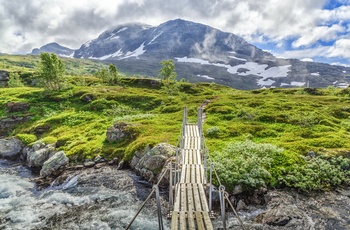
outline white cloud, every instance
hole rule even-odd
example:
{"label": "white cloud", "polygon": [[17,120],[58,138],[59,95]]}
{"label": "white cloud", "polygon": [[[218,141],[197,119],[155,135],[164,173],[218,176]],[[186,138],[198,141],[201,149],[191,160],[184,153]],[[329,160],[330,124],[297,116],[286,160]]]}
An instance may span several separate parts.
{"label": "white cloud", "polygon": [[337,40],[334,44],[334,46],[330,47],[328,53],[327,57],[339,57],[350,58],[350,38],[348,39],[341,39]]}
{"label": "white cloud", "polygon": [[82,44],[96,37],[105,30],[120,24],[130,22],[141,22],[153,25],[157,25],[168,20],[180,18],[206,24],[224,31],[235,33],[251,42],[263,42],[270,41],[275,42],[277,48],[284,49],[286,39],[294,39],[293,48],[314,47],[319,41],[330,42],[337,41],[333,47],[319,47],[302,51],[285,51],[282,56],[292,56],[296,58],[312,58],[316,54],[333,57],[337,56],[348,57],[350,53],[347,41],[350,39],[346,33],[350,33],[350,0],[336,0],[344,5],[330,11],[321,8],[330,0],[267,0],[263,1],[249,0],[203,0],[199,2],[190,0],[181,0],[166,2],[162,0],[120,0],[116,1],[106,0],[37,0],[33,1],[23,0],[0,0],[0,52],[30,52],[32,48],[41,46],[54,41],[71,48],[78,48]]}
{"label": "white cloud", "polygon": [[298,39],[294,42],[292,44],[293,47],[297,48],[303,46],[309,46],[315,43],[320,40],[321,41],[331,41],[336,39],[339,32],[341,32],[345,31],[345,28],[341,26],[337,25],[332,25],[331,27],[323,26],[313,28],[309,33],[304,34]]}

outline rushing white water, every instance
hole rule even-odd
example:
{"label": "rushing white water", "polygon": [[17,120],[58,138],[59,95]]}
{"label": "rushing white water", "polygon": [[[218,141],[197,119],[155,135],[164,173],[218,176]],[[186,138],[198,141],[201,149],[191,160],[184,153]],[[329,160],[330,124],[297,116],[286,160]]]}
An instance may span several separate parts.
{"label": "rushing white water", "polygon": [[[62,185],[55,187],[51,187],[42,191],[37,191],[34,184],[30,182],[31,172],[27,169],[21,166],[14,166],[3,160],[0,160],[0,229],[102,229],[125,229],[142,203],[138,196],[140,192],[146,193],[149,191],[137,191],[148,189],[136,183],[130,176],[130,172],[123,172],[112,169],[106,169],[95,172],[93,170],[85,172],[81,172],[74,175]],[[158,229],[158,222],[155,202],[153,199],[145,208],[133,224],[131,229]],[[167,220],[162,221],[167,224]]]}

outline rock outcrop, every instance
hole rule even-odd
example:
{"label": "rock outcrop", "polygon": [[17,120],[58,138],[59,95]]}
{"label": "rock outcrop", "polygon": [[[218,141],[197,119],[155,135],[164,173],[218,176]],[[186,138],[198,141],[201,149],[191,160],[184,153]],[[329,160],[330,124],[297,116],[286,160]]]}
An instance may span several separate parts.
{"label": "rock outcrop", "polygon": [[124,139],[132,139],[138,134],[132,129],[133,125],[124,122],[120,122],[115,124],[109,128],[108,129],[106,134],[108,143],[109,142],[116,142],[120,141]]}
{"label": "rock outcrop", "polygon": [[9,112],[21,112],[29,110],[30,106],[28,103],[24,102],[8,102],[6,105]]}
{"label": "rock outcrop", "polygon": [[12,131],[16,125],[23,123],[29,120],[32,117],[28,116],[23,117],[21,116],[9,116],[11,117],[7,117],[0,119],[0,138],[6,137],[10,131]]}
{"label": "rock outcrop", "polygon": [[9,79],[9,72],[2,70],[0,70],[0,87],[2,86],[6,86]]}
{"label": "rock outcrop", "polygon": [[175,155],[175,151],[176,151],[175,147],[169,144],[165,143],[160,143],[149,151],[141,152],[137,152],[132,160],[131,167],[135,169],[136,172],[150,182],[154,183],[157,182],[159,174],[161,174],[162,170],[166,164],[169,158]]}
{"label": "rock outcrop", "polygon": [[28,166],[39,168],[37,167],[42,167],[45,161],[46,161],[53,155],[55,150],[54,146],[50,145],[44,146],[46,145],[42,142],[38,141],[39,142],[34,143],[32,149],[29,149],[27,152],[27,158]]}
{"label": "rock outcrop", "polygon": [[10,137],[12,138],[0,139],[0,156],[6,158],[10,158],[12,159],[17,157],[20,153],[23,147],[23,143],[18,139],[14,137]]}
{"label": "rock outcrop", "polygon": [[69,159],[68,158],[63,151],[58,151],[60,152],[57,152],[51,157],[43,163],[42,169],[40,171],[40,175],[44,177],[48,176],[54,173],[60,168],[67,165],[69,163]]}

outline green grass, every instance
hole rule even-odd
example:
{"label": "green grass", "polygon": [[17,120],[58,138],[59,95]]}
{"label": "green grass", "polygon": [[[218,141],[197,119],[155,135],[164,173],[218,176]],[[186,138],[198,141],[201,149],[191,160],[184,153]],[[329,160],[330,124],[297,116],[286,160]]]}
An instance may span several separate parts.
{"label": "green grass", "polygon": [[[10,72],[33,73],[40,60],[39,55],[0,55],[0,70],[6,70]],[[66,74],[73,76],[87,76],[91,75],[103,67],[108,67],[108,65],[101,62],[94,61],[81,59],[62,58],[63,61],[66,67]]]}
{"label": "green grass", "polygon": [[[248,173],[241,178],[235,174],[235,180],[228,179],[227,188],[233,188],[234,184],[243,181],[248,189],[263,185],[270,186],[289,186],[307,190],[332,187],[345,182],[345,178],[350,174],[345,162],[345,166],[340,169],[333,169],[334,165],[324,161],[343,155],[349,157],[350,147],[349,139],[350,135],[350,90],[330,89],[271,89],[242,91],[215,84],[200,83],[192,84],[184,82],[179,84],[179,93],[170,96],[161,86],[161,82],[155,79],[143,78],[123,77],[117,86],[102,86],[99,79],[87,76],[69,78],[73,86],[64,91],[51,93],[41,88],[26,87],[16,88],[0,88],[0,117],[17,116],[30,116],[31,120],[15,128],[10,135],[17,136],[27,144],[40,139],[48,143],[56,143],[58,149],[64,150],[74,164],[93,157],[100,155],[109,159],[116,157],[130,161],[136,150],[143,149],[147,146],[151,147],[161,142],[177,145],[181,128],[183,107],[188,106],[189,121],[196,122],[197,108],[206,101],[211,100],[205,109],[206,117],[204,128],[206,143],[213,158],[218,160],[224,171],[225,152],[229,143],[244,143],[248,140],[258,145],[267,143],[283,150],[269,155],[269,165],[261,165],[262,178],[255,176],[255,184],[249,184]],[[132,138],[124,139],[116,143],[107,143],[106,138],[106,130],[116,122],[126,122],[130,124],[130,130],[135,134]],[[297,171],[317,173],[315,167],[319,162],[328,170],[318,171],[323,174],[330,170],[335,173],[325,175],[338,177],[337,183],[324,182],[309,184]],[[23,68],[31,68],[24,66],[18,67],[18,62],[25,62],[28,56],[0,56],[0,65],[9,65],[10,69]],[[6,106],[7,102],[26,102],[30,104],[30,111],[8,113]],[[303,159],[311,150],[324,158],[320,160],[311,161]],[[251,169],[256,155],[248,155],[253,159],[247,167]],[[83,100],[87,95],[94,100],[89,103]],[[44,127],[45,133],[36,133],[37,129]],[[242,158],[234,158],[232,162],[241,162]],[[84,69],[81,62],[77,71]],[[69,62],[75,63],[74,59],[64,61]],[[222,177],[230,178],[224,173]],[[297,179],[304,183],[296,183]],[[234,156],[229,154],[226,159]]]}

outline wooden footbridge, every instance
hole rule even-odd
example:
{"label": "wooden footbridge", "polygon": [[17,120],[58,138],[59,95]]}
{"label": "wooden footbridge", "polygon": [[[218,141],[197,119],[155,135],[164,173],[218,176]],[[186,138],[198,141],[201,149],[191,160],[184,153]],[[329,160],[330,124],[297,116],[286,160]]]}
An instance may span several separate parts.
{"label": "wooden footbridge", "polygon": [[[179,142],[179,147],[176,152],[176,157],[173,162],[168,165],[167,170],[163,170],[163,173],[158,182],[153,188],[151,193],[145,201],[129,225],[126,229],[129,229],[135,219],[154,192],[156,193],[159,229],[164,230],[163,224],[158,185],[169,170],[169,204],[170,208],[168,217],[171,219],[171,230],[196,230],[214,230],[212,222],[213,217],[211,200],[213,191],[212,178],[213,170],[213,164],[211,163],[209,168],[210,174],[210,179],[208,184],[207,177],[207,151],[205,147],[203,134],[202,121],[202,108],[198,109],[198,117],[196,123],[187,123],[187,110],[185,106],[183,117],[182,133]],[[225,197],[241,224],[242,228],[245,229],[243,224],[229,200],[224,187],[220,184],[218,193],[220,198],[221,216],[223,223],[222,229],[226,229]]]}

